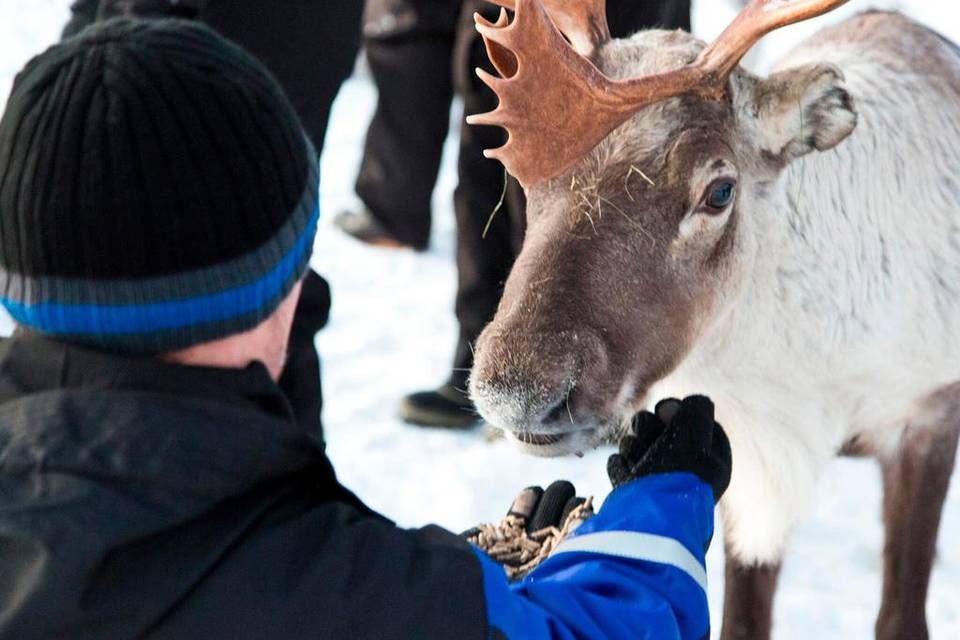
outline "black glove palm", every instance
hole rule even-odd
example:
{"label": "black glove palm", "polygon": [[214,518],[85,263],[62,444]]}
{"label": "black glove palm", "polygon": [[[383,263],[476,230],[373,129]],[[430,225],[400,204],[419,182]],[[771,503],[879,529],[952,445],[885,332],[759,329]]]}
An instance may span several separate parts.
{"label": "black glove palm", "polygon": [[732,459],[729,441],[721,426],[714,421],[714,404],[705,396],[691,396],[681,402],[675,399],[662,400],[657,406],[654,413],[642,412],[636,415],[631,424],[630,433],[621,439],[619,453],[611,456],[608,462],[608,474],[615,487],[634,479],[654,474],[681,471],[692,472],[713,488],[715,502],[719,501],[730,482]]}
{"label": "black glove palm", "polygon": [[522,518],[526,521],[526,530],[528,534],[536,532],[546,528],[553,527],[561,528],[570,512],[585,502],[584,498],[576,496],[574,485],[567,481],[560,480],[552,483],[545,491],[539,487],[529,487],[519,494],[507,514]]}
{"label": "black glove palm", "polygon": [[[577,496],[574,485],[568,481],[561,480],[553,482],[545,491],[539,486],[528,487],[519,493],[512,503],[507,515],[522,519],[525,531],[530,534],[552,527],[561,528],[571,512],[586,502],[585,498]],[[473,537],[481,531],[477,526],[460,535],[469,538]]]}
{"label": "black glove palm", "polygon": [[527,487],[514,500],[506,517],[498,524],[481,525],[461,534],[470,542],[482,550],[492,559],[502,565],[510,579],[517,579],[525,575],[539,565],[570,532],[593,513],[590,502],[576,496],[575,486],[566,481],[558,481],[551,484],[545,491],[539,487]]}

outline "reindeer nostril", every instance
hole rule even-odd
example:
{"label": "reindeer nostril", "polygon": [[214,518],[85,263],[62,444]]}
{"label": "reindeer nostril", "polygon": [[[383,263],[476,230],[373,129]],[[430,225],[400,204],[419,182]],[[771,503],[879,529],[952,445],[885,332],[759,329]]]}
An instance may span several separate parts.
{"label": "reindeer nostril", "polygon": [[566,398],[560,400],[552,407],[547,411],[543,420],[544,423],[549,423],[558,422],[562,419],[566,419],[569,412]]}

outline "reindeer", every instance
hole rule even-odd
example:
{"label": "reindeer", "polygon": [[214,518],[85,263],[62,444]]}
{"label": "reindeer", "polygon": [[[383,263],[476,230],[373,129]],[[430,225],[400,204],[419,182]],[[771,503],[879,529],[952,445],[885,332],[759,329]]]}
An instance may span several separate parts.
{"label": "reindeer", "polygon": [[727,550],[723,639],[770,637],[773,592],[786,539],[809,504],[819,473],[837,453],[874,456],[882,468],[885,519],[884,582],[876,638],[928,638],[924,608],[941,511],[955,459],[960,422],[960,49],[897,13],[869,12],[822,31],[789,54],[766,79],[737,66],[758,38],[783,25],[827,12],[845,0],[753,0],[711,46],[681,32],[645,31],[625,40],[610,40],[602,0],[492,0],[506,9],[496,24],[476,18],[499,76],[478,72],[501,100],[497,110],[468,119],[473,124],[502,126],[510,133],[506,146],[488,152],[522,182],[528,197],[528,233],[495,317],[478,341],[470,391],[481,414],[523,449],[537,455],[563,455],[608,441],[648,399],[699,392],[712,396],[733,447],[735,474],[721,506]]}

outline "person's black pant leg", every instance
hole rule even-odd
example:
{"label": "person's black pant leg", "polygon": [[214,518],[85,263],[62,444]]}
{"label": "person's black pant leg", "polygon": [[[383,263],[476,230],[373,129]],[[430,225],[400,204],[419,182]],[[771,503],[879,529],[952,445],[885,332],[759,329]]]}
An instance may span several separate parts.
{"label": "person's black pant leg", "polygon": [[[279,80],[299,115],[319,155],[322,149],[332,104],[343,82],[352,72],[359,46],[360,34],[361,0],[286,0],[282,3],[271,3],[254,0],[208,0],[200,16],[202,20],[258,57]],[[322,434],[321,410],[322,394],[319,357],[315,345],[315,335],[326,324],[330,306],[330,290],[325,280],[310,270],[304,281],[301,296],[295,313],[286,362],[280,383],[291,402],[298,421],[305,429],[317,434]]]}
{"label": "person's black pant leg", "polygon": [[[524,229],[524,210],[521,190],[515,180],[507,176],[502,165],[483,156],[483,150],[501,146],[507,138],[502,129],[491,127],[475,127],[464,124],[461,129],[458,168],[458,184],[454,196],[457,231],[457,255],[458,285],[455,309],[460,328],[451,381],[456,388],[465,388],[467,374],[473,363],[472,345],[494,313],[501,297],[504,282],[512,266]],[[464,113],[468,115],[490,111],[497,106],[497,98],[476,76],[473,70],[479,66],[493,72],[480,39],[474,35],[472,13],[478,10],[494,20],[497,12],[483,2],[465,2],[459,26],[454,64],[457,90],[464,102]]]}
{"label": "person's black pant leg", "polygon": [[360,21],[363,0],[285,0],[281,2],[264,2],[260,0],[206,0],[199,17],[206,23],[245,48],[262,61],[280,82],[300,117],[317,151],[321,152],[332,104],[343,82],[352,72],[360,42]]}
{"label": "person's black pant leg", "polygon": [[453,47],[453,24],[448,32],[438,30],[425,33],[413,33],[385,39],[367,39],[365,43],[367,58],[379,95],[376,111],[367,132],[363,159],[356,184],[356,192],[371,213],[393,237],[420,250],[428,246],[431,226],[431,201],[440,166],[442,152],[449,126],[449,115],[453,93],[450,63]]}
{"label": "person's black pant leg", "polygon": [[290,402],[298,422],[305,430],[320,436],[322,432],[321,410],[322,406],[321,362],[315,344],[316,335],[327,324],[331,303],[329,286],[326,280],[310,269],[303,280],[300,299],[296,308],[290,335],[286,359],[279,383]]}
{"label": "person's black pant leg", "polygon": [[639,2],[635,0],[607,0],[607,12],[611,33],[614,38],[620,38],[627,37],[642,29],[657,28],[691,30],[691,0],[661,0],[657,2]]}

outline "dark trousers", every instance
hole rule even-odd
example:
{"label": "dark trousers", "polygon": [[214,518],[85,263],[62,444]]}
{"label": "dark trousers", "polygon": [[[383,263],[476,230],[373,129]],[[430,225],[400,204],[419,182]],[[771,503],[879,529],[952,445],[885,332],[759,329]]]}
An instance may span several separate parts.
{"label": "dark trousers", "polygon": [[[200,16],[203,21],[243,46],[261,60],[279,80],[296,110],[318,154],[322,151],[332,104],[342,84],[351,74],[359,48],[362,0],[285,0],[281,2],[264,2],[260,0],[207,0]],[[319,357],[315,345],[315,336],[327,323],[331,303],[329,285],[311,269],[306,276],[294,318],[286,362],[280,382],[301,424],[312,432],[321,433],[322,388]]]}
{"label": "dark trousers", "polygon": [[400,36],[388,39],[367,39],[365,43],[367,60],[379,94],[376,111],[368,129],[362,162],[355,189],[369,211],[394,238],[417,249],[425,249],[429,242],[431,227],[431,199],[440,166],[443,144],[449,129],[449,115],[453,93],[450,64],[454,40],[452,29],[449,33],[438,32]]}
{"label": "dark trousers", "polygon": [[286,0],[277,3],[254,0],[83,0],[76,0],[71,7],[71,18],[63,32],[64,38],[73,35],[95,20],[125,15],[140,17],[173,17],[196,18],[242,46],[262,61],[279,81],[297,112],[318,153],[321,151],[332,104],[342,83],[352,72],[359,45],[362,0]]}
{"label": "dark trousers", "polygon": [[431,226],[431,200],[439,169],[443,147],[448,131],[453,88],[451,64],[461,0],[367,0],[363,21],[364,46],[369,67],[378,91],[378,103],[367,133],[363,157],[355,190],[375,218],[398,240],[421,250],[428,245]]}
{"label": "dark trousers", "polygon": [[[63,33],[68,38],[95,20],[124,15],[143,17],[182,17],[199,19],[250,51],[266,65],[285,89],[318,153],[322,148],[332,104],[342,83],[351,73],[359,47],[362,0],[285,0],[281,3],[256,0],[182,0],[174,3],[167,0],[78,0],[71,6],[72,16]],[[326,281],[312,271],[308,271],[294,319],[287,360],[280,384],[290,400],[301,426],[315,433],[321,433],[320,411],[322,404],[319,358],[314,343],[315,334],[327,323],[330,305],[330,291]]]}
{"label": "dark trousers", "polygon": [[[476,127],[462,124],[458,162],[458,185],[453,196],[457,228],[457,245],[456,258],[458,281],[455,310],[459,325],[459,334],[450,383],[463,390],[473,361],[472,345],[484,327],[492,318],[500,299],[504,282],[520,249],[525,229],[525,202],[520,184],[507,175],[502,165],[483,156],[482,151],[502,146],[506,140],[505,131],[495,127]],[[479,67],[494,72],[482,44],[473,27],[473,11],[480,11],[490,20],[499,12],[486,3],[471,1],[464,3],[456,47],[455,76],[457,92],[463,98],[465,115],[487,112],[496,107],[496,96],[475,76],[474,69]]]}

